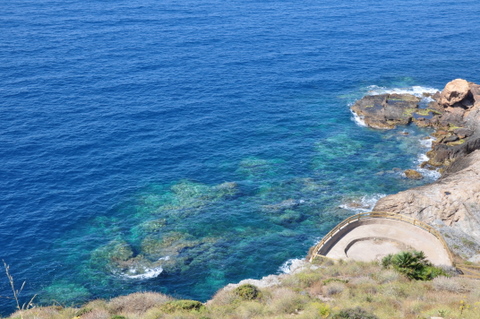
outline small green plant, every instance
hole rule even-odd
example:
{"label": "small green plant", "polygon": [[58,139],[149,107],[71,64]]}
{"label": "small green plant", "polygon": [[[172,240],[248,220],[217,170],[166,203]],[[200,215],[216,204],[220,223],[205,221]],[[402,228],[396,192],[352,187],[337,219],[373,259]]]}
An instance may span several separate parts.
{"label": "small green plant", "polygon": [[204,309],[205,307],[201,302],[193,300],[175,300],[166,303],[161,306],[161,310],[167,313],[172,313],[178,311],[199,311]]}
{"label": "small green plant", "polygon": [[444,317],[446,315],[447,311],[445,310],[439,310],[437,311],[440,317]]}
{"label": "small green plant", "polygon": [[468,247],[469,248],[475,248],[476,244],[475,242],[466,238],[461,238],[461,240],[462,244]]}
{"label": "small green plant", "polygon": [[378,319],[378,317],[370,313],[359,307],[355,307],[357,308],[352,308],[343,310],[333,316],[333,319]]}
{"label": "small green plant", "polygon": [[238,287],[234,290],[234,294],[244,300],[252,300],[259,299],[262,295],[260,290],[255,286],[250,284],[245,284]]}
{"label": "small green plant", "polygon": [[330,278],[322,281],[323,285],[326,285],[332,282],[334,282],[345,283],[345,284],[349,282],[350,281],[342,279],[336,278]]}
{"label": "small green plant", "polygon": [[109,319],[128,319],[124,316],[118,315],[114,315]]}
{"label": "small green plant", "polygon": [[327,318],[330,316],[331,312],[331,307],[328,305],[324,303],[318,302],[314,302],[310,304],[310,307],[315,309],[317,313],[322,317],[320,318]]}

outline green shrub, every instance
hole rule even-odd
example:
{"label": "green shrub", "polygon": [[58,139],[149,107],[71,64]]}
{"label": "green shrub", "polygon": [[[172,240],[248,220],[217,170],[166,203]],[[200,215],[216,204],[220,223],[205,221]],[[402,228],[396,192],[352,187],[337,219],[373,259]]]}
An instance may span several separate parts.
{"label": "green shrub", "polygon": [[167,313],[172,313],[178,311],[199,311],[204,309],[205,307],[201,302],[193,300],[175,300],[166,303],[160,307],[161,310]]}
{"label": "green shrub", "polygon": [[397,271],[402,274],[404,274],[407,278],[417,280],[431,280],[436,277],[441,276],[445,276],[447,275],[444,270],[433,266],[426,258],[425,254],[420,251],[416,251],[410,252],[406,251],[393,255],[388,255],[382,259],[382,266],[385,268],[393,267]]}
{"label": "green shrub", "polygon": [[262,295],[260,290],[255,286],[250,284],[245,284],[238,287],[234,290],[234,294],[244,300],[252,300],[259,299]]}
{"label": "green shrub", "polygon": [[109,319],[128,319],[124,316],[118,315],[114,315]]}
{"label": "green shrub", "polygon": [[355,307],[357,308],[352,308],[343,310],[333,316],[333,319],[378,319],[378,317],[374,315],[369,313],[363,309],[359,307]]}

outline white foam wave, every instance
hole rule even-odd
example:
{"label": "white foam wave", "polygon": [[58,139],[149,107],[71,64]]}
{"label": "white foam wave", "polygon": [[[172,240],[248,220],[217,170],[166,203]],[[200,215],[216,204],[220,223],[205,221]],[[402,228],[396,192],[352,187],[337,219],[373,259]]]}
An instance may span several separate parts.
{"label": "white foam wave", "polygon": [[386,196],[386,194],[374,194],[372,195],[366,195],[359,198],[351,199],[351,198],[345,201],[345,203],[340,205],[339,207],[345,209],[353,211],[359,213],[364,212],[368,212],[372,211],[374,207],[378,200]]}
{"label": "white foam wave", "polygon": [[301,268],[305,267],[305,265],[306,263],[304,259],[290,259],[285,262],[279,267],[279,272],[287,274],[292,273]]}
{"label": "white foam wave", "polygon": [[427,104],[431,102],[435,101],[432,97],[428,96],[426,97],[422,97],[421,103]]}
{"label": "white foam wave", "polygon": [[[124,274],[121,276],[127,278],[132,279],[148,279],[155,278],[160,275],[163,271],[163,268],[161,266],[157,267],[148,269],[148,267],[145,272],[141,274],[133,275],[135,274]],[[135,272],[135,270],[132,271]]]}
{"label": "white foam wave", "polygon": [[[138,270],[136,267],[129,268],[126,272],[127,273],[122,273],[121,276],[122,277],[130,279],[149,279],[158,277],[163,271],[164,270],[162,266],[158,266],[150,267],[150,268],[142,266],[141,269],[141,273],[137,274]],[[159,262],[164,261],[168,261],[170,258],[170,256],[159,258],[157,262],[153,263],[154,265],[158,265]]]}
{"label": "white foam wave", "polygon": [[439,179],[441,176],[440,172],[436,171],[438,170],[433,170],[422,168],[418,168],[417,171],[419,172],[426,178],[433,181]]}
{"label": "white foam wave", "polygon": [[426,93],[430,94],[434,94],[440,91],[434,88],[419,86],[415,86],[404,88],[391,88],[381,87],[376,85],[368,86],[368,90],[367,95],[371,95],[390,94],[394,93],[399,94],[410,94],[414,95],[418,97],[421,97]]}
{"label": "white foam wave", "polygon": [[[416,161],[417,166],[416,170],[422,174],[426,179],[434,181],[441,177],[441,175],[438,170],[427,169],[421,167],[421,164],[429,160],[428,156],[424,153],[420,153],[417,158]],[[420,142],[421,146],[429,150],[432,148],[432,144],[435,139],[432,137],[430,137],[426,139],[421,139]]]}
{"label": "white foam wave", "polygon": [[352,111],[351,110],[352,115],[353,115],[351,119],[358,125],[361,127],[367,127],[366,123],[364,122],[363,117],[359,116],[359,115]]}
{"label": "white foam wave", "polygon": [[435,139],[431,137],[428,138],[419,140],[422,147],[430,149],[432,146],[432,144]]}
{"label": "white foam wave", "polygon": [[423,153],[418,156],[416,161],[418,165],[416,169],[417,171],[423,175],[426,179],[434,181],[441,177],[441,175],[439,171],[430,169],[422,168],[421,165],[424,162],[429,160],[428,156]]}

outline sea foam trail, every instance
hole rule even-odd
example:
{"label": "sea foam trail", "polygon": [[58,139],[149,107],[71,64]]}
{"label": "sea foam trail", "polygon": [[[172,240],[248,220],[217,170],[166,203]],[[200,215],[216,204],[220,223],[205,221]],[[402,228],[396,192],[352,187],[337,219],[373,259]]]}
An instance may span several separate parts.
{"label": "sea foam trail", "polygon": [[381,87],[376,85],[372,85],[368,87],[368,91],[366,95],[370,95],[391,94],[411,94],[418,97],[422,97],[424,93],[425,94],[436,94],[439,90],[434,88],[418,86],[414,86],[405,88],[391,88]]}

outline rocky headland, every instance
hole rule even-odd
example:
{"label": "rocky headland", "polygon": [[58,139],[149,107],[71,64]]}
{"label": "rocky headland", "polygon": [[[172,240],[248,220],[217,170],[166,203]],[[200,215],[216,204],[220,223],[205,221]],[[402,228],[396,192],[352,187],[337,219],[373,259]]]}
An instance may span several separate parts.
{"label": "rocky headland", "polygon": [[[421,97],[408,94],[387,94],[366,96],[354,104],[351,109],[367,126],[378,129],[392,129],[400,125],[408,125],[412,123],[424,127],[434,128],[432,148],[427,154],[428,160],[422,163],[422,167],[439,170],[443,176],[433,183],[384,197],[377,202],[373,210],[402,214],[416,218],[434,226],[442,232],[451,249],[461,257],[476,262],[480,261],[480,85],[461,79],[457,79],[448,83],[442,91],[435,94],[426,94]],[[411,172],[407,172],[412,176],[418,176]]]}

